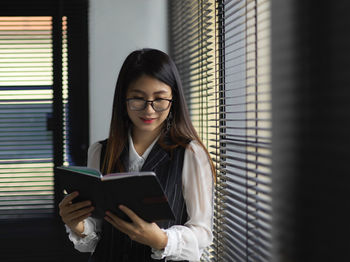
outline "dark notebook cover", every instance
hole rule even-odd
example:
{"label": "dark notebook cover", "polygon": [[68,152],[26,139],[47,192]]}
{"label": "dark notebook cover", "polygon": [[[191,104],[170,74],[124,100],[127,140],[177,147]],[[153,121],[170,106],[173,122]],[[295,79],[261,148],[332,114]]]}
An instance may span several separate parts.
{"label": "dark notebook cover", "polygon": [[128,217],[117,207],[121,204],[126,206],[132,210],[143,219],[149,222],[153,222],[165,220],[174,220],[175,218],[166,196],[154,172],[118,173],[103,175],[98,170],[90,168],[77,166],[63,166],[55,168],[58,175],[60,190],[64,190],[68,193],[75,191],[79,191],[79,195],[74,201],[91,200],[95,209],[92,214],[93,217],[102,218],[105,216],[105,211],[109,210],[124,220],[130,221]]}

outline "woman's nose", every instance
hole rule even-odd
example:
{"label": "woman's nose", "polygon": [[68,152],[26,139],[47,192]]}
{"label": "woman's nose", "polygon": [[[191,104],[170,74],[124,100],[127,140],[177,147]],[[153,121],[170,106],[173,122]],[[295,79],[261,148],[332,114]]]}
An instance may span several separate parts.
{"label": "woman's nose", "polygon": [[154,113],[152,112],[156,112],[155,111],[152,105],[152,102],[146,102],[146,109],[145,107],[144,111]]}

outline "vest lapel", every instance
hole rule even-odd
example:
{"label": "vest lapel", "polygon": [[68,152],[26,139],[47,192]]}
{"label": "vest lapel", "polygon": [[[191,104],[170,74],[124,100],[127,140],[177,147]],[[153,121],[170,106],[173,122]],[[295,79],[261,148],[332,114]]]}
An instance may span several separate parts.
{"label": "vest lapel", "polygon": [[168,154],[157,142],[153,147],[142,168],[141,171],[152,171],[156,169],[158,165],[169,160],[170,159]]}

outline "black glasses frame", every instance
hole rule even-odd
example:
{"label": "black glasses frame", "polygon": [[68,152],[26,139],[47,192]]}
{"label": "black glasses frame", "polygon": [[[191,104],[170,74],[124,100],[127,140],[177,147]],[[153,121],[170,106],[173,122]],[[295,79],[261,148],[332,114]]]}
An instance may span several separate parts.
{"label": "black glasses frame", "polygon": [[[139,98],[129,98],[125,100],[128,102],[132,100],[142,100],[144,101],[144,105],[142,109],[137,109],[139,110],[129,108],[131,109],[129,110],[136,111],[141,111],[145,109],[146,109],[148,103],[151,103],[151,105],[154,111],[159,112],[161,112],[167,110],[170,106],[173,101],[172,99],[158,98],[159,99],[150,100],[146,100]],[[167,107],[167,108],[160,110],[156,110],[153,105],[154,101],[158,101],[156,100],[165,100],[169,102],[169,103]]]}

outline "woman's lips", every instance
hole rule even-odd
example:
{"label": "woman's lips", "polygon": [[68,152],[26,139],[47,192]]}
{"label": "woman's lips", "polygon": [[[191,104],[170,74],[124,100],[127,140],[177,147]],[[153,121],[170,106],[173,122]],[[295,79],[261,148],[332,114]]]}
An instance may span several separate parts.
{"label": "woman's lips", "polygon": [[155,121],[155,118],[140,118],[144,123],[149,124]]}

